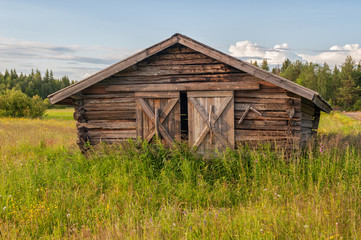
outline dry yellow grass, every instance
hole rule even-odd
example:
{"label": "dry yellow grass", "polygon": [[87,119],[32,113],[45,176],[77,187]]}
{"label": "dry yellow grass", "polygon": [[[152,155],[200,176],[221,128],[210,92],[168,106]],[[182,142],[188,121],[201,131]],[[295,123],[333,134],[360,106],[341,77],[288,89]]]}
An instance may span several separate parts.
{"label": "dry yellow grass", "polygon": [[31,154],[31,147],[43,146],[52,147],[57,147],[76,148],[76,134],[75,121],[54,120],[54,119],[47,120],[35,119],[28,119],[0,118],[0,151],[2,154],[1,158],[4,159],[16,157],[27,158],[27,153]]}

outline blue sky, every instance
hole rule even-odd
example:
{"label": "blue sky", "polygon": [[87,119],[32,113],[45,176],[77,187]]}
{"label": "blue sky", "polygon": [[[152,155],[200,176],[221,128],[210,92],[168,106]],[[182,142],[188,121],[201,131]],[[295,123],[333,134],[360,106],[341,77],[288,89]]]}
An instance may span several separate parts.
{"label": "blue sky", "polygon": [[6,68],[15,68],[20,72],[29,73],[33,67],[43,71],[48,68],[53,70],[56,77],[67,75],[74,80],[79,80],[133,53],[165,39],[177,32],[181,33],[222,51],[245,60],[260,60],[265,57],[273,65],[281,64],[285,58],[322,63],[326,61],[331,65],[341,64],[347,55],[352,55],[358,62],[361,57],[361,27],[361,1],[346,0],[342,1],[308,1],[215,1],[211,0],[157,1],[102,1],[64,0],[60,1],[40,0],[24,1],[14,0],[4,1],[0,0],[0,71],[4,72]]}

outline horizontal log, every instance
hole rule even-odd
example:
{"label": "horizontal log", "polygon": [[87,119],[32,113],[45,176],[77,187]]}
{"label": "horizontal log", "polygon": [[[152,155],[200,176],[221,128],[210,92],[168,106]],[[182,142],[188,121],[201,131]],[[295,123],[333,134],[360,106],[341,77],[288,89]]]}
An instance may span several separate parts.
{"label": "horizontal log", "polygon": [[276,99],[280,98],[282,99],[286,99],[288,98],[285,93],[281,92],[265,92],[265,89],[258,89],[260,90],[252,91],[235,91],[235,97],[238,98],[238,97],[245,98],[254,98],[271,99]]}
{"label": "horizontal log", "polygon": [[237,134],[235,135],[239,135],[256,136],[287,136],[291,135],[286,131],[284,131],[278,130],[280,131],[274,130],[264,130],[260,131],[248,130],[239,130],[237,129],[235,133]]}
{"label": "horizontal log", "polygon": [[148,65],[143,67],[139,67],[136,69],[130,69],[124,70],[116,74],[116,76],[153,76],[166,75],[189,74],[199,74],[216,73],[241,72],[234,68],[222,63],[219,64],[213,64],[191,65],[176,65],[166,66],[168,65],[160,66],[150,66]]}
{"label": "horizontal log", "polygon": [[137,64],[138,67],[153,66],[160,66],[183,65],[187,65],[192,64],[190,65],[200,64],[198,65],[207,64],[220,64],[220,62],[214,59],[204,56],[205,55],[202,56],[194,54],[188,54],[192,56],[187,56],[187,58],[179,58],[181,57],[175,58],[175,57],[171,55],[169,56],[174,58],[172,58],[167,59],[167,58],[150,59],[147,61],[143,61]]}
{"label": "horizontal log", "polygon": [[241,83],[188,83],[166,84],[156,84],[126,85],[110,85],[106,87],[106,91],[112,92],[123,91],[184,91],[209,90],[207,91],[216,90],[240,90],[238,89],[246,90],[250,90],[259,89],[259,83],[249,83],[243,82]]}
{"label": "horizontal log", "polygon": [[263,104],[267,103],[272,104],[286,104],[287,100],[287,98],[268,99],[258,98],[246,98],[236,97],[235,99],[235,103],[248,103]]}
{"label": "horizontal log", "polygon": [[136,108],[136,104],[134,103],[125,103],[121,104],[111,103],[107,103],[105,104],[85,104],[83,108],[87,111],[129,111],[134,110],[134,112]]}
{"label": "horizontal log", "polygon": [[131,129],[135,130],[136,126],[136,122],[134,121],[114,120],[90,120],[86,123],[77,123],[76,125],[78,129],[82,127],[84,127],[88,129],[122,129],[126,130],[126,129],[130,130]]}
{"label": "horizontal log", "polygon": [[258,136],[236,135],[236,141],[263,141],[267,140],[270,141],[274,141],[288,139],[298,141],[301,139],[299,137],[287,136]]}
{"label": "horizontal log", "polygon": [[269,126],[287,126],[288,121],[284,120],[283,121],[265,120],[261,119],[257,120],[250,120],[244,119],[242,123],[238,124],[236,124],[236,126],[249,125],[253,125],[264,126],[268,125]]}
{"label": "horizontal log", "polygon": [[272,129],[280,131],[286,131],[290,130],[295,131],[300,131],[300,126],[287,126],[281,125],[277,126],[267,125],[254,125],[246,124],[242,124],[238,126],[236,126],[236,130],[267,130]]}
{"label": "horizontal log", "polygon": [[301,108],[303,113],[305,113],[309,115],[312,115],[312,117],[315,113],[315,108],[310,106],[303,103],[302,102]]}
{"label": "horizontal log", "polygon": [[104,80],[104,84],[146,84],[169,83],[176,83],[197,82],[239,82],[243,81],[254,82],[260,82],[260,80],[248,74],[244,73],[226,73],[228,74],[220,73],[215,73],[213,74],[196,74],[178,75],[156,76],[123,76],[121,77],[113,76],[105,81]]}
{"label": "horizontal log", "polygon": [[130,98],[134,97],[134,92],[126,92],[108,93],[108,92],[105,94],[93,94],[83,95],[84,101],[86,101],[86,99],[107,99],[120,98],[124,97],[126,98]]}
{"label": "horizontal log", "polygon": [[105,85],[94,85],[90,87],[83,90],[82,89],[82,94],[86,95],[89,94],[101,94],[108,93],[105,90]]}
{"label": "horizontal log", "polygon": [[135,98],[178,98],[180,97],[180,93],[178,92],[135,92]]}
{"label": "horizontal log", "polygon": [[[274,120],[288,120],[289,118],[288,114],[284,111],[262,111],[262,116],[259,115],[251,111],[249,112],[248,112],[245,118],[246,119],[255,119]],[[235,118],[238,118],[242,116],[244,112],[244,110],[238,110],[236,111],[235,112]],[[296,112],[294,117],[293,120],[298,120],[300,121],[301,114],[300,112]]]}
{"label": "horizontal log", "polygon": [[156,55],[160,55],[172,53],[178,54],[183,53],[193,53],[202,54],[194,50],[183,45],[177,44],[176,44],[171,47],[170,47],[164,51],[161,52]]}
{"label": "horizontal log", "polygon": [[305,127],[301,127],[301,131],[303,135],[311,134],[311,128]]}
{"label": "horizontal log", "polygon": [[306,113],[302,112],[302,120],[307,120],[311,121],[315,118],[313,116]]}
{"label": "horizontal log", "polygon": [[[89,139],[90,144],[93,145],[97,145],[101,143],[112,144],[120,144],[125,143],[126,145],[128,138],[121,138],[123,139],[115,138],[101,138],[93,137]],[[137,138],[131,138],[135,140]]]}
{"label": "horizontal log", "polygon": [[299,140],[293,139],[274,139],[272,140],[255,140],[239,141],[241,140],[236,141],[236,144],[239,145],[246,145],[257,148],[261,147],[264,144],[269,145],[271,149],[276,149],[293,150],[298,148],[299,146]]}
{"label": "horizontal log", "polygon": [[88,111],[83,115],[89,120],[135,120],[136,115],[135,111]]}
{"label": "horizontal log", "polygon": [[[254,108],[258,111],[284,111],[290,108],[291,107],[284,104],[251,104],[253,108]],[[234,107],[236,111],[245,111],[249,105],[250,104],[246,104],[236,103]],[[295,110],[300,110],[299,109],[299,108],[297,109],[295,106]]]}
{"label": "horizontal log", "polygon": [[96,98],[98,99],[90,99],[84,100],[84,104],[85,106],[88,105],[105,104],[131,104],[135,103],[135,99],[133,98],[118,98],[104,99],[100,99]]}
{"label": "horizontal log", "polygon": [[136,131],[134,130],[127,130],[117,131],[111,130],[113,131],[97,130],[89,130],[88,133],[89,138],[96,138],[94,137],[101,138],[113,138],[117,139],[117,138],[121,139],[130,138],[136,138]]}
{"label": "horizontal log", "polygon": [[313,126],[313,121],[309,120],[304,120],[302,119],[301,123],[301,127],[312,128]]}
{"label": "horizontal log", "polygon": [[184,60],[201,59],[205,59],[205,58],[209,59],[209,57],[203,54],[194,51],[192,52],[186,52],[172,53],[164,52],[160,53],[142,61],[143,62],[151,62],[159,60],[178,60],[176,59]]}

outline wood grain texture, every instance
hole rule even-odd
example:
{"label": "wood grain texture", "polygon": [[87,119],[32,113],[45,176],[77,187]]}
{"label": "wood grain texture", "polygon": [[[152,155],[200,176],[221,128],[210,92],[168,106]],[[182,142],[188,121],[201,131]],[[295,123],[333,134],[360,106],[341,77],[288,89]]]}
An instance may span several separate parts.
{"label": "wood grain texture", "polygon": [[198,152],[204,154],[210,150],[215,148],[222,149],[227,146],[234,147],[234,111],[233,92],[226,92],[222,91],[220,92],[209,92],[209,96],[207,96],[207,92],[192,92],[188,96],[188,115],[189,143],[190,147],[196,147]]}
{"label": "wood grain texture", "polygon": [[261,88],[258,83],[247,82],[240,82],[242,83],[235,82],[230,83],[184,83],[162,84],[152,84],[124,85],[110,85],[105,88],[105,91],[111,92],[126,91],[187,91],[202,90],[206,91],[215,90],[215,91],[222,90],[253,90]]}

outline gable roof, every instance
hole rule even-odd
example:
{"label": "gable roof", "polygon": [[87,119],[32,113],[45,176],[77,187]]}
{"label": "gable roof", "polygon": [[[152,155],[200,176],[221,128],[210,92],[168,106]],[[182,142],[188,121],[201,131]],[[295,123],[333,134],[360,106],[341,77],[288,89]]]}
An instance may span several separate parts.
{"label": "gable roof", "polygon": [[178,43],[201,53],[207,56],[217,60],[265,81],[271,83],[297,95],[305,98],[311,101],[322,110],[328,113],[333,109],[317,92],[297,84],[291,81],[257,67],[249,63],[228,55],[190,38],[184,35],[177,33],[171,37],[131,56],[100,71],[92,75],[81,81],[77,82],[54,93],[48,96],[50,103],[55,104],[101,81],[147,58],[173,45]]}

